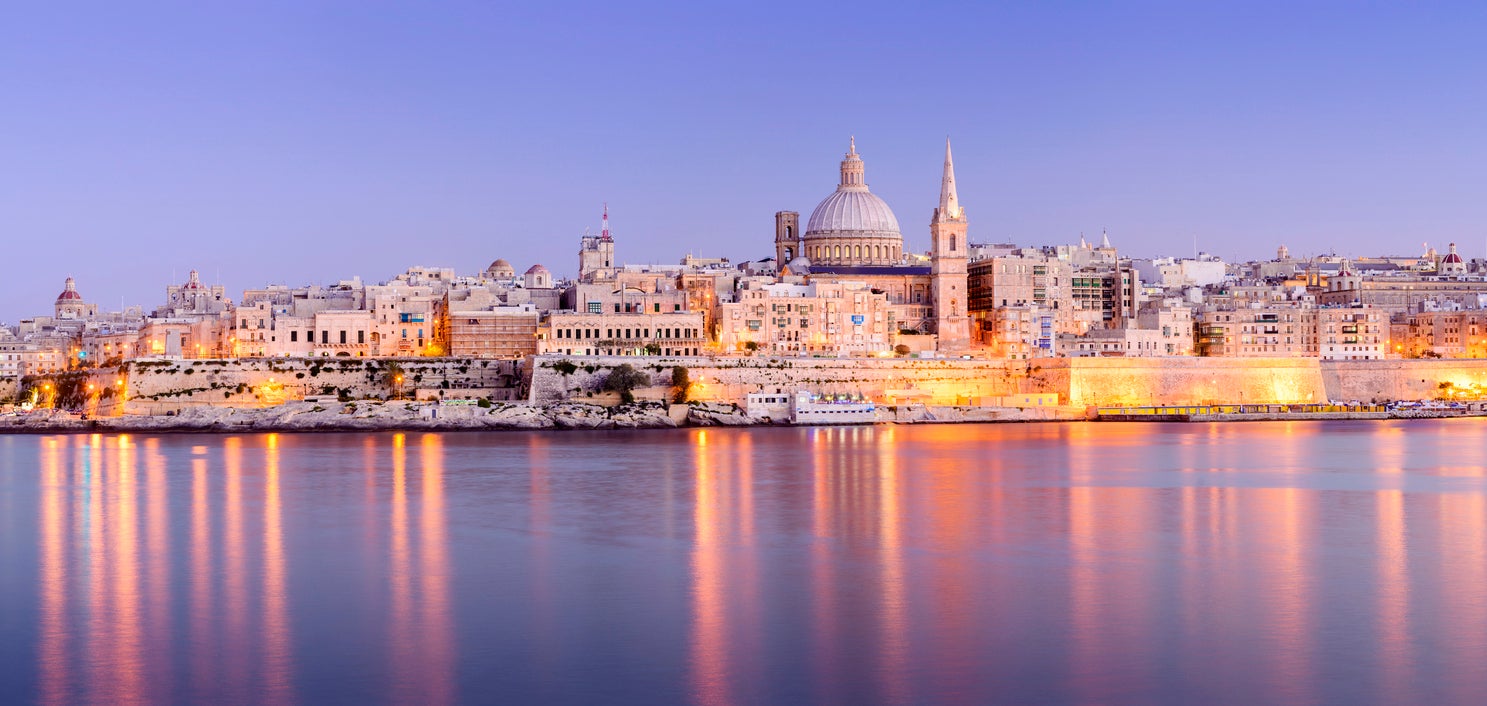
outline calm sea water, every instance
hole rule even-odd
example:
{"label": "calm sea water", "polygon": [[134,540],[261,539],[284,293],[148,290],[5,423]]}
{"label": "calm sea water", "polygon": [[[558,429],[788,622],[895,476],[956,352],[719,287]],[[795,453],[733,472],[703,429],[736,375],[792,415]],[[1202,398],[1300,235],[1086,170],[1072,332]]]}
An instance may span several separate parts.
{"label": "calm sea water", "polygon": [[1487,700],[1487,485],[1483,419],[1404,422],[1008,425],[562,433],[0,437],[0,701],[7,703],[307,703],[724,704],[1133,703],[1482,703]]}

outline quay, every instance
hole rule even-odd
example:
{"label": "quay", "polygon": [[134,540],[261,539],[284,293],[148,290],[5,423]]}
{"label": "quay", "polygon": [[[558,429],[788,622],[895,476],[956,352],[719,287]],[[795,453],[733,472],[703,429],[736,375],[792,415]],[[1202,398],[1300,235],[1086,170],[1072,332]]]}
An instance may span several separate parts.
{"label": "quay", "polygon": [[1093,407],[1087,418],[1096,421],[1186,422],[1310,420],[1371,420],[1487,416],[1487,402],[1427,403],[1345,404],[1337,403],[1173,405]]}

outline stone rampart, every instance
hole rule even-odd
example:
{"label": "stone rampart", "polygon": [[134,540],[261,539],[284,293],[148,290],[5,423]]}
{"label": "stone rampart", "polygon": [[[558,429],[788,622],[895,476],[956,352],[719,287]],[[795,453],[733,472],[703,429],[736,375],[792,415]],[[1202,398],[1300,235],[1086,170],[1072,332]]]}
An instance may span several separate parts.
{"label": "stone rampart", "polygon": [[1453,359],[1406,359],[1366,361],[1326,361],[1321,364],[1321,371],[1329,398],[1340,401],[1426,400],[1446,397],[1456,391],[1487,388],[1487,360]]}
{"label": "stone rampart", "polygon": [[947,359],[943,360],[894,359],[578,357],[551,355],[537,357],[532,366],[531,402],[550,402],[568,399],[602,399],[601,385],[615,366],[628,363],[652,375],[653,387],[635,392],[638,398],[660,398],[669,392],[672,366],[688,367],[692,399],[742,404],[750,392],[811,392],[859,394],[886,404],[975,405],[994,397],[1027,393],[1057,393],[1059,404],[1080,407],[1102,405],[1202,404],[1224,402],[1263,403],[1324,402],[1328,396],[1317,359],[1107,358],[1037,359],[1028,361]]}
{"label": "stone rampart", "polygon": [[633,391],[638,400],[669,400],[674,366],[688,369],[690,400],[743,405],[749,392],[808,392],[860,394],[886,405],[979,406],[1005,395],[1055,392],[1058,404],[1072,407],[1241,403],[1245,404],[1436,399],[1454,390],[1487,390],[1487,360],[1320,361],[1313,359],[1140,358],[1086,358],[1029,360],[835,359],[760,357],[579,357],[546,354],[523,362],[451,358],[398,359],[406,382],[398,392],[387,384],[388,360],[339,358],[134,361],[122,367],[93,371],[82,381],[68,379],[71,390],[90,380],[88,411],[104,416],[120,413],[157,414],[206,406],[254,408],[319,396],[355,399],[470,397],[504,400],[526,399],[544,404],[569,400],[613,405],[619,396],[601,391],[604,381],[617,365],[629,364],[650,375],[652,385]]}
{"label": "stone rampart", "polygon": [[1216,403],[1291,403],[1322,402],[1328,399],[1318,359],[1154,358],[1086,358],[1059,359],[1068,370],[1068,388],[1060,391],[1068,396],[1068,404],[1079,406],[1117,406],[1211,404]]}
{"label": "stone rampart", "polygon": [[[352,399],[489,397],[498,400],[520,399],[523,385],[518,361],[450,358],[372,359],[356,358],[245,358],[239,359],[141,360],[88,372],[94,387],[84,408],[104,416],[121,413],[156,414],[204,406],[247,408],[269,406],[316,396]],[[404,380],[400,387],[388,383],[388,372],[394,364],[400,369]]]}
{"label": "stone rampart", "polygon": [[616,366],[628,364],[651,375],[652,387],[634,392],[638,399],[656,399],[669,394],[674,366],[688,368],[690,399],[742,404],[750,392],[792,392],[803,389],[819,393],[858,394],[887,403],[966,404],[976,399],[1030,392],[1057,392],[1063,375],[1058,369],[1044,368],[1045,361],[781,358],[764,356],[731,358],[695,357],[581,357],[546,355],[533,359],[530,401],[544,403],[567,399],[592,400],[602,397],[602,384]]}

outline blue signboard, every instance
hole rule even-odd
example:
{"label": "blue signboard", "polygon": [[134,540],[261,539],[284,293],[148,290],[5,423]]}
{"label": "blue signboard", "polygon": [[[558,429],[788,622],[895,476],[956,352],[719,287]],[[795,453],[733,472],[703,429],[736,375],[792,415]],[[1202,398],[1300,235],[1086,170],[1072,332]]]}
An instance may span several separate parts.
{"label": "blue signboard", "polygon": [[851,318],[853,325],[862,325],[866,318],[862,315],[853,315]]}

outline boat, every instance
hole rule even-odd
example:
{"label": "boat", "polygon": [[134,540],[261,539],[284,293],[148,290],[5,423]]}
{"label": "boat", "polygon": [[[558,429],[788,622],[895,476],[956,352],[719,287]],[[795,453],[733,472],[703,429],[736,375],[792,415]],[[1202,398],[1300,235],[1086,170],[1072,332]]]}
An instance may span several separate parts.
{"label": "boat", "polygon": [[843,394],[818,395],[805,391],[796,391],[789,415],[793,424],[804,425],[872,424],[877,421],[876,405],[860,395],[854,396]]}

